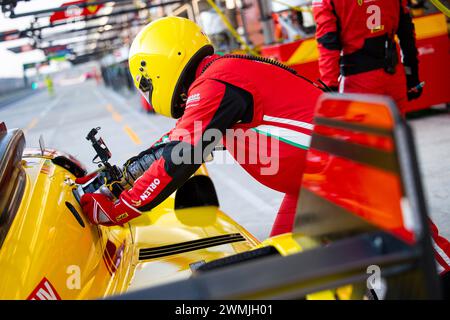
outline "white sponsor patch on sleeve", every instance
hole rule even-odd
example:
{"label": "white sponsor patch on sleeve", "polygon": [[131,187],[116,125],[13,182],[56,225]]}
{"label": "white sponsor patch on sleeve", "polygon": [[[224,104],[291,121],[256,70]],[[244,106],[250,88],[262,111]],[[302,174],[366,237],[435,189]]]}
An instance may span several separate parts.
{"label": "white sponsor patch on sleeve", "polygon": [[153,192],[157,189],[160,184],[160,180],[157,178],[156,177],[153,181],[147,188],[140,196],[141,200],[144,201],[149,197],[150,197]]}
{"label": "white sponsor patch on sleeve", "polygon": [[186,108],[191,107],[197,105],[200,101],[201,98],[200,93],[195,93],[197,94],[191,94],[188,98],[186,104]]}

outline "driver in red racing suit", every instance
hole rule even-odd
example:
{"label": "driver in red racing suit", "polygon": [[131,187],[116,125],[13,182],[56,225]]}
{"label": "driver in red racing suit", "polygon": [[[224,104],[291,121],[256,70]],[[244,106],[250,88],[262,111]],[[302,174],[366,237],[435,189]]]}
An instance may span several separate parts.
{"label": "driver in red racing suit", "polygon": [[[241,166],[257,180],[268,187],[286,194],[275,221],[271,236],[292,231],[294,217],[312,131],[313,112],[321,90],[294,74],[287,68],[274,62],[254,57],[229,55],[223,56],[213,55],[212,48],[192,65],[190,81],[184,85],[186,93],[180,104],[173,107],[167,112],[158,105],[156,84],[158,76],[163,77],[163,73],[155,73],[154,77],[145,68],[151,61],[139,61],[140,69],[134,77],[145,96],[149,97],[156,112],[172,116],[180,114],[176,127],[147,150],[125,164],[139,162],[147,155],[152,158],[148,167],[134,177],[133,187],[121,193],[119,201],[113,202],[103,194],[85,194],[80,201],[92,224],[121,225],[158,205],[177,189],[198,169],[215,145],[222,142]],[[162,20],[189,23],[184,19],[172,17],[157,20],[150,25]],[[149,78],[142,83],[141,74]]]}
{"label": "driver in red racing suit", "polygon": [[[116,205],[104,200],[102,195],[95,195],[98,205],[109,218],[103,223],[97,219],[97,215],[92,215],[92,222],[106,224],[122,224],[159,204],[187,180],[199,167],[202,161],[192,161],[190,155],[186,164],[177,164],[173,159],[174,152],[186,154],[202,154],[221,141],[209,141],[207,137],[208,129],[216,129],[223,134],[223,143],[227,149],[246,171],[264,185],[286,194],[273,227],[272,235],[291,231],[312,128],[313,110],[321,91],[304,80],[281,68],[267,63],[256,62],[240,57],[211,55],[202,60],[196,71],[196,78],[190,87],[184,113],[172,130],[155,144],[154,148],[162,149],[159,156],[134,184],[133,188],[122,193]],[[81,199],[88,212],[92,212],[93,203],[90,196]]]}
{"label": "driver in red racing suit", "polygon": [[[130,49],[130,71],[137,87],[157,113],[179,119],[173,129],[150,148],[125,163],[128,168],[145,156],[152,158],[152,163],[140,173],[133,176],[133,187],[120,195],[120,199],[114,203],[102,194],[84,194],[81,200],[83,209],[93,223],[107,225],[123,224],[158,205],[183,184],[199,167],[217,144],[221,142],[243,168],[258,181],[270,188],[286,194],[272,229],[271,235],[291,232],[312,129],[313,112],[321,90],[304,79],[296,75],[294,71],[271,60],[256,57],[227,55],[223,56],[213,55],[213,48],[198,26],[190,20],[176,17],[167,17],[155,21],[146,26],[137,36]],[[163,83],[159,84],[159,79],[168,79]],[[184,70],[179,72],[178,65]],[[169,48],[177,48],[176,52]]]}

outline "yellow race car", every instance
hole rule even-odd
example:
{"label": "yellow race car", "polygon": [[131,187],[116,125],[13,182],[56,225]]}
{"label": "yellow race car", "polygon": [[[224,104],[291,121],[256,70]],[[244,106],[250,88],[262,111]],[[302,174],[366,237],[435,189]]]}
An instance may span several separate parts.
{"label": "yellow race car", "polygon": [[121,190],[121,169],[109,164],[109,151],[95,128],[88,135],[99,159],[101,178],[77,186],[75,179],[86,174],[86,168],[70,155],[44,148],[24,150],[25,142],[23,130],[7,130],[4,122],[0,127],[0,299],[88,299],[114,297],[120,299],[195,299],[297,298],[321,299],[408,298],[436,298],[440,296],[439,285],[428,232],[423,193],[410,129],[400,117],[391,101],[383,98],[354,95],[324,95],[317,108],[310,150],[316,160],[304,176],[294,232],[267,239],[262,243],[220,210],[214,186],[204,165],[177,191],[150,212],[122,226],[108,227],[91,225],[82,212],[78,199],[85,192],[99,191],[117,195]]}
{"label": "yellow race car", "polygon": [[[7,130],[3,123],[0,134],[0,207],[1,211],[0,248],[0,299],[85,299],[100,298],[183,278],[188,277],[192,269],[203,263],[252,249],[258,244],[258,240],[220,210],[213,184],[204,165],[180,189],[151,212],[123,226],[107,227],[92,225],[82,213],[78,200],[84,189],[96,188],[92,182],[80,187],[74,183],[75,179],[85,174],[86,170],[78,161],[69,155],[50,149],[24,149],[25,141],[22,130]],[[108,173],[114,172],[113,167],[102,166],[102,171]]]}

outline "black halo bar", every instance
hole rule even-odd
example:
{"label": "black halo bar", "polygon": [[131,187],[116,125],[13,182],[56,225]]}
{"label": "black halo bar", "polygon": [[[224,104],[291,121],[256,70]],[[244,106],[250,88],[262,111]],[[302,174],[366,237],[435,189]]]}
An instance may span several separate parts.
{"label": "black halo bar", "polygon": [[188,0],[175,0],[168,2],[148,5],[144,7],[123,10],[107,14],[85,17],[79,20],[68,20],[70,21],[65,20],[61,22],[47,25],[38,27],[31,27],[31,28],[15,32],[9,32],[5,34],[0,33],[0,39],[5,36],[9,36],[17,34],[20,37],[28,37],[28,33],[32,33],[35,31],[39,31],[45,29],[73,23],[82,21],[84,22],[98,19],[106,17],[110,17],[125,14],[138,12],[142,10],[145,10],[157,7],[167,6],[170,5],[184,3]]}
{"label": "black halo bar", "polygon": [[[49,15],[55,12],[59,12],[67,10],[70,7],[74,5],[67,5],[69,6],[63,6],[47,9],[27,12],[16,14],[12,11],[9,17],[13,19],[28,16],[38,16],[49,14]],[[89,6],[102,5],[102,4],[114,2],[114,3],[123,4],[131,3],[134,1],[130,0],[97,0],[99,1],[88,2],[77,4],[75,6],[79,8],[84,8]]]}

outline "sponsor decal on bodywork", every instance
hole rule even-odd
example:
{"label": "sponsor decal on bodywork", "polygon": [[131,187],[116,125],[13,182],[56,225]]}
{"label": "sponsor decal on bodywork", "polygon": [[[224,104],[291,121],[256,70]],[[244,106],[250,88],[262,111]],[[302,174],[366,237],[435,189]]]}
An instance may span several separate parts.
{"label": "sponsor decal on bodywork", "polygon": [[121,243],[119,247],[111,241],[108,238],[105,249],[103,253],[103,259],[107,268],[108,272],[112,275],[116,272],[123,258],[123,255],[125,247],[125,242]]}
{"label": "sponsor decal on bodywork", "polygon": [[54,167],[54,166],[50,159],[49,161],[47,158],[42,166],[40,173],[48,175],[51,175],[53,173]]}
{"label": "sponsor decal on bodywork", "polygon": [[61,300],[61,298],[54,287],[53,286],[48,279],[44,277],[41,281],[29,296],[28,296],[27,300]]}

